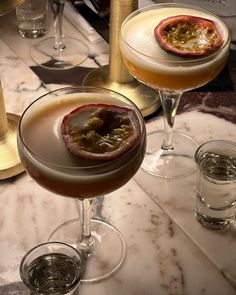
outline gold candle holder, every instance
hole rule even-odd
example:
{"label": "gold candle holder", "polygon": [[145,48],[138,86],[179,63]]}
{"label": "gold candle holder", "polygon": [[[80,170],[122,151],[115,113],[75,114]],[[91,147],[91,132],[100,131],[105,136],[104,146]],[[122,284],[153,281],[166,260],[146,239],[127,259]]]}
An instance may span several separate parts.
{"label": "gold candle holder", "polygon": [[[17,131],[19,119],[20,118],[17,114],[6,113],[5,107],[4,98],[1,81],[0,79],[0,180],[6,179],[14,176],[24,171],[24,169],[22,165],[18,154],[17,145]],[[25,0],[0,0],[0,15],[5,14],[16,8],[20,4]]]}
{"label": "gold candle holder", "polygon": [[110,5],[110,18],[109,41],[110,48],[109,51],[109,65],[107,66],[101,67],[90,72],[83,80],[83,85],[92,86],[98,86],[114,90],[127,97],[136,104],[144,116],[148,116],[157,110],[161,104],[160,99],[156,91],[134,79],[128,72],[123,62],[119,47],[119,40],[120,28],[123,21],[129,14],[138,9],[138,0],[111,0]]}
{"label": "gold candle holder", "polygon": [[[20,117],[14,114],[6,113],[4,100],[1,79],[0,80],[0,180],[15,176],[24,171],[24,169],[21,163],[17,148],[17,130]],[[16,8],[20,4],[25,0],[0,0],[0,15],[7,13]]]}
{"label": "gold candle holder", "polygon": [[17,145],[17,131],[19,119],[20,118],[17,114],[6,113],[3,93],[2,86],[0,80],[0,180],[9,178],[19,174],[25,170],[22,165],[18,154]]}

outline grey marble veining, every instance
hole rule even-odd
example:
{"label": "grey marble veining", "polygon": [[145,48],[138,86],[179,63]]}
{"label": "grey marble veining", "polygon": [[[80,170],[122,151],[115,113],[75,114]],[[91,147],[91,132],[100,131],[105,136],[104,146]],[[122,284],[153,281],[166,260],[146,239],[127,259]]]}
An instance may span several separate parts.
{"label": "grey marble veining", "polygon": [[[159,179],[148,174],[141,169],[134,178],[141,186],[153,199],[183,230],[204,253],[227,279],[231,283],[236,287],[236,271],[234,263],[236,261],[235,250],[236,245],[235,224],[228,230],[218,232],[205,229],[196,222],[194,214],[196,191],[196,173],[182,179],[167,181]],[[198,111],[192,111],[179,115],[176,121],[176,129],[192,135],[199,143],[213,139],[222,139],[236,141],[236,129],[235,124],[210,114],[202,113]],[[155,121],[148,125],[148,129],[155,130],[159,124]],[[225,112],[224,107],[221,112]],[[230,109],[226,113],[230,113]],[[160,190],[156,190],[157,186]]]}
{"label": "grey marble veining", "polygon": [[[195,174],[181,180],[168,182],[156,178],[147,174],[140,169],[134,178],[122,188],[106,196],[94,199],[93,210],[94,216],[114,224],[121,232],[127,242],[127,253],[124,264],[114,275],[101,283],[93,284],[81,284],[80,289],[80,295],[116,295],[120,294],[129,295],[213,295],[218,294],[231,295],[236,294],[235,252],[236,244],[235,228],[225,232],[214,232],[206,230],[197,223],[194,217],[195,187]],[[62,223],[78,216],[74,199],[54,195],[37,185],[27,174],[23,173],[17,177],[0,182],[0,295],[26,295],[19,276],[19,263],[26,251],[38,244],[46,241],[53,230]],[[0,22],[0,29],[2,33],[0,41],[0,74],[3,78],[5,101],[7,111],[21,114],[26,106],[33,100],[48,91],[58,87],[58,85],[44,85],[28,66],[33,64],[29,54],[29,48],[35,41],[20,38],[14,30],[14,15],[10,14],[9,23],[6,16]],[[176,117],[176,128],[188,133],[200,142],[210,139],[219,138],[236,140],[235,126],[233,122],[224,118],[234,115],[235,108],[221,104],[210,108],[208,98],[213,94],[205,91],[202,102],[197,106],[191,107]],[[88,67],[93,67],[97,62],[102,65],[108,62],[108,45],[104,43],[97,46],[90,45],[91,58],[86,61]],[[161,118],[156,118],[147,123],[147,130],[151,131],[162,126]],[[66,22],[67,30],[71,29],[73,35],[79,34]],[[221,117],[212,114],[221,113]]]}
{"label": "grey marble veining", "polygon": [[[127,185],[115,192],[101,199],[96,200],[96,207],[100,206],[98,202],[103,201],[102,211],[98,215],[116,226],[122,233],[127,243],[127,256],[124,264],[116,274],[107,280],[98,284],[81,286],[81,294],[121,294],[151,294],[215,294],[219,291],[223,294],[234,294],[235,290],[231,287],[213,265],[198,248],[166,214],[137,186],[135,182],[131,180]],[[46,191],[37,185],[25,174],[16,179],[14,183],[5,183],[5,188],[1,193],[2,201],[0,211],[6,212],[3,216],[0,229],[1,237],[1,252],[0,263],[1,284],[0,291],[6,289],[6,284],[12,283],[19,280],[18,273],[19,262],[23,254],[31,247],[46,240],[53,229],[62,222],[77,216],[74,200],[56,196]],[[7,213],[4,209],[4,205],[11,209]]]}
{"label": "grey marble veining", "polygon": [[2,42],[0,44],[0,74],[2,82],[5,103],[7,112],[12,112],[17,114],[21,114],[23,110],[27,107],[30,102],[47,92],[48,92],[48,89],[29,68],[25,66],[24,62],[10,50],[9,46],[6,43]]}

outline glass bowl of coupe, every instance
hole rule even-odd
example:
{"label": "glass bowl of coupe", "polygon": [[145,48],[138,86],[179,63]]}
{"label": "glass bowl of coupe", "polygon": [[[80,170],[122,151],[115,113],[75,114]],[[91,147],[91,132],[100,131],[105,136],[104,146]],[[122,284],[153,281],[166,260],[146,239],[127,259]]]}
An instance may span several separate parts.
{"label": "glass bowl of coupe", "polygon": [[82,282],[96,282],[108,277],[118,269],[124,260],[126,247],[124,239],[117,228],[101,220],[91,219],[91,204],[94,198],[114,191],[130,180],[139,168],[144,158],[146,146],[146,132],[144,120],[138,108],[127,98],[113,91],[101,88],[80,86],[82,87],[68,87],[53,91],[37,99],[24,111],[19,125],[18,140],[18,148],[21,160],[29,175],[39,184],[53,193],[68,197],[75,198],[80,218],[71,220],[58,227],[49,237],[49,241],[59,241],[70,245],[84,253],[86,265]]}
{"label": "glass bowl of coupe", "polygon": [[196,141],[187,134],[174,130],[174,122],[180,99],[183,93],[201,86],[213,80],[223,68],[227,60],[229,50],[230,40],[228,28],[220,18],[208,11],[194,6],[176,3],[161,3],[142,8],[129,15],[122,24],[120,38],[120,48],[124,62],[129,72],[136,78],[159,92],[164,114],[164,130],[157,130],[147,135],[147,151],[142,168],[152,175],[169,179],[187,175],[195,171],[194,155],[197,145]]}

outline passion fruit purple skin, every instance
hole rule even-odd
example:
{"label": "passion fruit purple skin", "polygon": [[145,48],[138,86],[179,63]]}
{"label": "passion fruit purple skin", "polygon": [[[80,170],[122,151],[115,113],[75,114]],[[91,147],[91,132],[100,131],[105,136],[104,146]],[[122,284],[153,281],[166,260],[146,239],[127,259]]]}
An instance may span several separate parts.
{"label": "passion fruit purple skin", "polygon": [[161,48],[167,52],[178,56],[187,57],[195,57],[207,55],[217,50],[222,43],[223,39],[215,23],[211,20],[199,17],[188,15],[178,15],[176,16],[172,16],[164,19],[155,27],[154,32],[155,37]]}
{"label": "passion fruit purple skin", "polygon": [[[87,105],[82,105],[75,109],[64,117],[61,126],[61,133],[67,149],[73,154],[83,159],[95,161],[108,161],[116,159],[133,148],[140,139],[140,129],[139,120],[135,111],[135,110],[129,108],[106,104],[85,104]],[[81,124],[81,115],[83,116],[82,125]]]}

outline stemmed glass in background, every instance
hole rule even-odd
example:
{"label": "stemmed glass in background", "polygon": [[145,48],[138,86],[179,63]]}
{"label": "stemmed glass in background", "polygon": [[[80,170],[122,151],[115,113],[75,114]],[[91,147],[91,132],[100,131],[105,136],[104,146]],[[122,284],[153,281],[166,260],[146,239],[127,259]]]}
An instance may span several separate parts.
{"label": "stemmed glass in background", "polygon": [[52,9],[53,17],[54,37],[44,39],[31,48],[31,56],[36,63],[41,66],[48,69],[57,70],[61,70],[70,69],[80,64],[87,58],[89,50],[86,44],[82,40],[78,40],[74,38],[68,37],[64,37],[62,29],[63,17],[64,6],[66,0],[49,0],[50,5]]}
{"label": "stemmed glass in background", "polygon": [[[218,17],[208,11],[189,5],[174,3],[163,3],[145,7],[134,12],[125,19],[121,28],[120,47],[124,62],[129,72],[137,79],[151,87],[159,91],[164,114],[164,130],[157,130],[148,134],[147,145],[147,152],[143,163],[142,168],[152,175],[170,179],[187,175],[194,171],[195,167],[193,159],[197,144],[193,138],[181,132],[173,130],[175,118],[181,96],[184,92],[201,86],[214,79],[223,68],[226,62],[229,50],[230,39],[228,30],[224,22]],[[179,57],[168,53],[161,49],[156,40],[154,34],[154,30],[161,19],[178,15],[194,15],[213,20],[216,24],[224,40],[220,48],[207,56],[199,57]]]}
{"label": "stemmed glass in background", "polygon": [[[49,241],[57,241],[66,243],[82,251],[85,255],[86,265],[85,274],[81,281],[90,282],[95,282],[103,280],[115,272],[121,265],[125,257],[126,244],[120,232],[113,226],[101,220],[91,219],[91,206],[93,198],[114,191],[124,185],[134,175],[141,165],[145,153],[146,143],[146,133],[143,118],[137,107],[125,97],[113,91],[100,88],[82,87],[68,87],[53,91],[37,99],[24,111],[19,125],[18,140],[18,149],[22,162],[30,176],[38,183],[47,189],[59,195],[75,198],[80,218],[71,220],[59,226],[50,236]],[[100,103],[119,106],[131,109],[136,113],[135,130],[138,136],[133,147],[115,159],[103,162],[87,160],[83,160],[68,151],[60,133],[61,123],[64,116],[80,105],[96,104]],[[132,115],[129,120],[135,121]]]}

